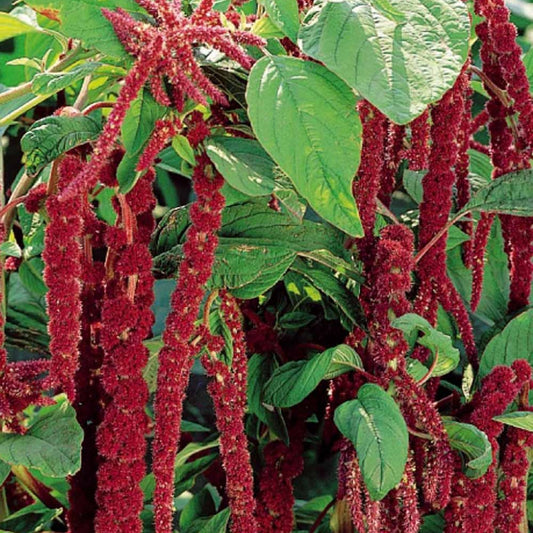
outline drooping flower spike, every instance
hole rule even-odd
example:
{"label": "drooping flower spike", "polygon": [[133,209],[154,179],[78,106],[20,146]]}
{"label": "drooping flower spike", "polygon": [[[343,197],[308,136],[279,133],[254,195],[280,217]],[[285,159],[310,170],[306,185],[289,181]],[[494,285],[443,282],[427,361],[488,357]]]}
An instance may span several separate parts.
{"label": "drooping flower spike", "polygon": [[188,231],[184,248],[184,258],[180,266],[177,285],[171,299],[171,310],[167,318],[163,340],[165,344],[159,355],[160,363],[157,380],[157,390],[154,405],[156,425],[153,446],[153,470],[156,481],[154,501],[155,528],[157,533],[170,533],[172,529],[174,462],[180,435],[180,425],[184,398],[196,350],[189,342],[195,328],[195,323],[214,263],[214,254],[218,243],[217,232],[221,224],[221,214],[225,201],[220,191],[223,181],[222,176],[214,171],[210,161],[206,155],[202,154],[197,157],[197,163],[193,175],[193,186],[198,198],[189,211],[192,224]]}

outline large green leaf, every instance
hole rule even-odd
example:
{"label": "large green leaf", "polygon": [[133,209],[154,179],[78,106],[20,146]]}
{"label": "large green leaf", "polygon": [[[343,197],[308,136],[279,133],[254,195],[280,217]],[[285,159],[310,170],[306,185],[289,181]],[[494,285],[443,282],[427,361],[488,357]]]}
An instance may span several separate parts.
{"label": "large green leaf", "polygon": [[399,408],[390,395],[378,386],[374,384],[365,384],[360,388],[356,399],[341,404],[335,411],[334,420],[341,433],[351,441],[356,450],[363,479],[372,499],[380,500],[401,481],[404,472],[408,451],[408,433],[406,424]]}
{"label": "large green leaf", "polygon": [[[459,363],[460,357],[459,350],[454,347],[450,337],[432,327],[430,323],[422,317],[413,313],[409,313],[397,318],[392,321],[391,325],[395,328],[402,330],[405,334],[407,339],[411,341],[411,344],[417,343],[430,349],[433,354],[433,357],[437,357],[437,361],[432,371],[432,376],[437,377],[442,376],[450,372],[456,368]],[[423,333],[422,337],[417,336],[419,332]]]}
{"label": "large green leaf", "polygon": [[319,64],[294,58],[273,56],[264,58],[257,62],[250,73],[246,96],[249,106],[248,113],[255,133],[261,144],[293,182],[297,190],[320,216],[349,234],[355,236],[362,236],[362,229],[356,204],[352,195],[351,184],[360,159],[361,139],[361,124],[355,109],[355,97],[347,85],[334,74]]}
{"label": "large green leaf", "polygon": [[81,445],[83,438],[83,431],[76,419],[75,410],[64,400],[58,404],[43,408],[37,413],[27,432],[23,435],[17,434],[0,433],[0,459],[12,465],[22,465],[29,468],[35,468],[47,476],[56,477],[61,477],[74,474],[81,467]]}
{"label": "large green leaf", "polygon": [[296,42],[299,28],[299,22],[298,5],[297,0],[264,0],[263,2],[267,13],[276,26],[280,28],[293,42]]}
{"label": "large green leaf", "polygon": [[533,170],[528,169],[506,174],[493,181],[488,185],[479,189],[475,195],[461,211],[465,212],[480,211],[500,213],[521,216],[533,216]]}
{"label": "large green leaf", "polygon": [[27,13],[27,8],[23,7],[19,7],[14,9],[9,13],[0,12],[0,42],[21,35],[28,33],[42,31],[34,17]]}
{"label": "large green leaf", "polygon": [[319,2],[307,15],[299,34],[299,43],[305,53],[322,62],[397,124],[406,124],[423,112],[427,105],[438,100],[454,83],[467,57],[470,28],[467,5],[460,0],[394,0],[377,2],[369,0],[334,0]]}
{"label": "large green leaf", "polygon": [[449,420],[444,420],[444,426],[448,435],[449,441],[452,448],[460,452],[466,458],[463,468],[466,475],[471,478],[477,478],[485,474],[492,462],[492,448],[487,436],[484,432],[472,425]]}
{"label": "large green leaf", "polygon": [[215,515],[203,526],[199,533],[225,533],[226,531],[230,516],[230,509],[226,508]]}
{"label": "large green leaf", "polygon": [[503,330],[492,338],[485,348],[481,359],[479,371],[479,376],[482,377],[488,374],[493,367],[500,365],[510,366],[515,361],[519,359],[526,359],[533,365],[533,309],[528,309],[511,320]]}
{"label": "large green leaf", "polygon": [[271,194],[274,190],[275,186],[274,176],[275,164],[258,142],[250,139],[218,136],[211,138],[205,143],[206,151],[215,166],[229,184],[236,189],[250,196],[263,196]]}
{"label": "large green leaf", "polygon": [[26,167],[29,174],[35,174],[60,155],[77,146],[96,139],[99,135],[101,130],[100,125],[90,117],[84,116],[49,116],[35,122],[21,140],[20,144],[25,156]]}

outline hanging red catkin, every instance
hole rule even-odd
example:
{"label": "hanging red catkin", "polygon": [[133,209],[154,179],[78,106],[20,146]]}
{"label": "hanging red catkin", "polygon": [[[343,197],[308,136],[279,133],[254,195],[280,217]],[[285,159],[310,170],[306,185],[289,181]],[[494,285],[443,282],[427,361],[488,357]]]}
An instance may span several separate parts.
{"label": "hanging red catkin", "polygon": [[98,505],[95,523],[95,533],[141,532],[143,527],[139,516],[143,506],[143,493],[139,486],[145,470],[146,434],[148,426],[148,419],[144,409],[148,399],[148,389],[141,373],[148,359],[149,353],[142,341],[150,334],[153,317],[150,307],[153,302],[153,291],[152,260],[148,248],[153,222],[151,212],[156,203],[150,188],[156,173],[150,169],[137,183],[130,193],[118,196],[120,209],[116,227],[109,227],[105,237],[108,248],[106,292],[102,306],[102,322],[101,343],[104,349],[104,360],[101,372],[102,384],[110,399],[105,408],[103,420],[98,429],[97,442],[100,460],[96,498]]}
{"label": "hanging red catkin", "polygon": [[353,525],[357,531],[365,531],[364,518],[364,513],[362,495],[362,486],[363,482],[355,450],[351,443],[344,439],[342,445],[341,452],[339,457],[338,476],[338,484],[337,501],[345,499],[347,503]]}
{"label": "hanging red catkin", "polygon": [[[467,72],[467,63],[452,89],[448,91],[433,109],[431,134],[432,144],[428,171],[423,180],[423,200],[420,206],[419,250],[421,249],[446,225],[452,205],[453,186],[455,182],[454,168],[457,162],[458,153],[457,136],[464,116],[465,96],[469,82]],[[440,301],[445,309],[453,315],[458,326],[470,362],[477,367],[477,352],[472,329],[465,307],[453,284],[449,281],[446,271],[446,237],[444,236],[421,258],[417,269],[421,285],[414,310],[434,324],[436,320],[436,300]]]}
{"label": "hanging red catkin", "polygon": [[216,351],[207,346],[210,353],[203,358],[203,363],[207,373],[212,379],[208,386],[208,391],[214,402],[217,427],[220,433],[220,450],[223,466],[226,473],[226,492],[231,512],[231,524],[230,529],[232,533],[257,533],[258,527],[255,516],[256,503],[253,494],[253,472],[251,467],[244,422],[244,418],[247,401],[247,360],[246,347],[240,312],[236,300],[224,290],[221,294],[222,301],[220,309],[232,337],[233,345],[233,356],[230,366],[216,357]]}
{"label": "hanging red catkin", "polygon": [[66,155],[58,166],[58,191],[49,196],[46,202],[46,207],[49,219],[45,232],[44,247],[42,257],[45,265],[43,278],[48,287],[46,298],[49,319],[48,328],[50,343],[51,362],[49,381],[51,386],[60,386],[72,402],[75,397],[75,376],[79,363],[78,345],[81,337],[81,285],[80,281],[82,257],[81,241],[83,226],[82,216],[83,208],[83,192],[67,199],[61,198],[61,194],[84,169],[84,164],[77,156]]}
{"label": "hanging red catkin", "polygon": [[494,526],[497,533],[522,533],[524,522],[528,519],[525,515],[527,498],[527,482],[530,465],[528,453],[533,445],[533,434],[526,430],[510,427],[505,432],[503,455],[500,461],[501,476],[498,486],[499,497],[497,502]]}
{"label": "hanging red catkin", "polygon": [[470,411],[461,416],[462,421],[473,424],[487,435],[492,447],[492,463],[488,470],[482,477],[472,480],[461,472],[461,465],[458,461],[453,484],[453,492],[450,504],[445,511],[446,525],[445,533],[461,533],[465,531],[475,531],[481,533],[494,533],[494,522],[496,515],[497,491],[497,471],[499,451],[498,438],[503,430],[503,424],[492,419],[496,416],[503,414],[509,405],[528,381],[532,370],[526,360],[520,360],[513,363],[512,368],[500,366],[494,368],[490,374],[483,379],[481,387],[476,393],[470,403],[464,407]]}
{"label": "hanging red catkin", "polygon": [[405,132],[405,126],[400,126],[388,121],[387,134],[383,162],[383,166],[379,194],[379,198],[386,206],[390,206],[391,197],[396,185],[395,180],[397,171],[403,155],[403,143]]}
{"label": "hanging red catkin", "polygon": [[430,148],[429,142],[430,134],[429,111],[427,110],[410,123],[411,135],[411,146],[407,153],[408,157],[410,170],[416,171],[420,171],[428,168]]}
{"label": "hanging red catkin", "polygon": [[153,446],[153,470],[156,481],[154,500],[155,528],[157,533],[170,533],[172,529],[174,462],[180,435],[180,425],[184,398],[193,361],[194,350],[189,343],[205,290],[205,286],[211,275],[218,239],[216,234],[221,224],[221,213],[224,206],[224,197],[219,192],[224,180],[213,168],[207,156],[203,154],[198,156],[193,176],[193,186],[198,198],[189,211],[192,224],[187,233],[186,243],[183,248],[184,258],[180,266],[177,285],[171,299],[171,310],[167,318],[163,339],[165,344],[160,353],[156,395],[154,405],[156,425]]}
{"label": "hanging red catkin", "polygon": [[293,508],[295,500],[293,492],[293,480],[302,473],[304,465],[303,454],[303,441],[305,433],[305,422],[306,416],[299,413],[295,413],[289,435],[290,442],[289,446],[278,440],[268,443],[263,450],[264,465],[260,472],[258,498],[257,517],[259,533],[292,533],[294,526]]}
{"label": "hanging red catkin", "polygon": [[[83,223],[84,227],[82,271],[81,275],[82,287],[81,299],[83,303],[81,321],[81,340],[79,344],[80,365],[75,377],[76,393],[73,405],[76,411],[76,417],[84,432],[81,454],[82,459],[81,468],[70,480],[70,486],[68,494],[69,504],[67,515],[67,523],[71,532],[82,533],[94,533],[95,529],[94,521],[97,507],[95,497],[97,486],[98,453],[96,443],[96,430],[102,419],[105,394],[98,378],[103,359],[103,351],[100,343],[101,305],[104,292],[104,282],[105,270],[104,263],[93,259],[93,248],[103,248],[103,233],[106,225],[98,219],[87,203],[83,211]],[[112,170],[116,170],[115,164]]]}
{"label": "hanging red catkin", "polygon": [[383,166],[383,158],[386,134],[387,119],[383,114],[369,103],[363,100],[358,105],[359,112],[363,126],[363,141],[360,165],[357,174],[357,178],[353,185],[353,192],[356,199],[364,231],[364,237],[358,241],[358,246],[362,259],[365,264],[371,261],[371,249],[374,238],[373,234],[376,215],[376,200],[378,196]]}

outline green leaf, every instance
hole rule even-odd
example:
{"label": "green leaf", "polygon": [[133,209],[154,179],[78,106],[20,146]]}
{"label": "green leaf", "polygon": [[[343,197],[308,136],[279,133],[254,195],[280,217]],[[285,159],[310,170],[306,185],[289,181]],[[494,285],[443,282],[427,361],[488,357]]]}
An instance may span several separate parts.
{"label": "green leaf", "polygon": [[229,508],[227,508],[213,516],[202,528],[198,533],[225,533],[228,525],[230,516],[230,512]]}
{"label": "green leaf", "polygon": [[0,485],[4,485],[3,484],[9,475],[11,471],[11,465],[1,460],[0,461]]}
{"label": "green leaf", "polygon": [[139,5],[133,0],[60,0],[59,13],[62,30],[67,36],[80,39],[87,48],[93,47],[105,54],[116,57],[124,57],[126,53],[111,24],[104,16],[101,11],[103,7],[113,10],[119,7],[131,12],[141,12]]}
{"label": "green leaf", "polygon": [[511,426],[529,431],[533,431],[533,412],[525,411],[516,411],[493,417],[493,420],[504,423],[505,424]]}
{"label": "green leaf", "polygon": [[407,192],[416,203],[418,204],[422,203],[423,195],[422,179],[427,172],[426,170],[420,171],[415,171],[406,169],[403,174],[403,184]]}
{"label": "green leaf", "polygon": [[21,280],[23,284],[29,292],[38,297],[45,295],[48,289],[43,280],[44,261],[39,257],[34,257],[29,260],[24,261],[20,266],[18,272]]}
{"label": "green leaf", "polygon": [[460,212],[467,212],[480,211],[489,212],[519,216],[533,216],[533,170],[527,169],[519,171],[508,173],[494,180],[488,185],[480,189]]}
{"label": "green leaf", "polygon": [[399,124],[406,124],[422,113],[428,104],[438,101],[447,90],[451,88],[460,72],[468,54],[470,26],[467,6],[461,0],[397,0],[375,2],[370,0],[321,1],[308,12],[299,34],[298,43],[305,53],[322,62],[393,121]]}
{"label": "green leaf", "polygon": [[0,244],[0,253],[5,256],[9,256],[18,258],[22,257],[22,251],[19,245],[14,241],[5,241]]}
{"label": "green leaf", "polygon": [[35,468],[45,475],[53,477],[62,477],[73,474],[78,471],[81,465],[81,445],[83,438],[83,431],[76,419],[76,414],[73,408],[65,401],[63,402],[51,406],[42,408],[37,413],[26,433],[22,435],[16,434],[0,433],[0,459],[12,465],[22,465],[29,468]]}
{"label": "green leaf", "polygon": [[360,159],[362,125],[355,110],[355,97],[343,81],[319,64],[288,57],[265,57],[254,65],[250,73],[246,95],[249,107],[248,112],[254,131],[261,144],[293,182],[297,190],[321,217],[352,236],[362,236],[362,229],[356,204],[352,194],[351,184]]}
{"label": "green leaf", "polygon": [[365,384],[360,388],[356,399],[343,403],[335,410],[334,421],[340,432],[352,442],[357,453],[362,476],[370,495],[373,500],[380,500],[401,481],[404,472],[408,451],[408,433],[406,424],[398,406],[391,397],[385,391],[375,384]]}
{"label": "green leaf", "polygon": [[179,522],[180,531],[186,531],[196,520],[210,516],[216,512],[215,503],[213,500],[211,493],[207,487],[203,487],[200,491],[191,498],[180,513]]}
{"label": "green leaf", "polygon": [[164,116],[166,108],[157,103],[153,97],[147,89],[142,89],[139,94],[130,107],[127,113],[121,128],[123,142],[126,149],[126,153],[119,165],[117,172],[117,180],[119,184],[119,191],[124,194],[130,191],[134,186],[142,174],[136,171],[137,163],[155,128],[156,121]]}
{"label": "green leaf", "polygon": [[265,384],[271,376],[274,370],[275,361],[273,357],[266,356],[262,354],[255,354],[248,360],[248,379],[247,386],[248,408],[251,413],[256,415],[259,420],[268,426],[277,437],[288,445],[289,439],[287,428],[280,409],[276,407],[274,410],[266,409],[263,403],[263,389]]}
{"label": "green leaf", "polygon": [[333,350],[326,350],[326,351],[316,355],[309,360],[292,361],[283,365],[275,370],[268,382],[266,383],[264,391],[264,400],[266,404],[278,407],[285,408],[293,406],[299,403],[309,395],[318,385],[328,371],[333,357]]}
{"label": "green leaf", "polygon": [[298,330],[308,325],[316,319],[315,315],[308,313],[300,311],[292,311],[287,313],[286,313],[279,319],[277,324],[280,328],[284,329],[293,330]]}
{"label": "green leaf", "polygon": [[28,173],[32,175],[36,173],[62,154],[80,145],[97,139],[101,130],[100,125],[90,117],[84,116],[49,116],[35,122],[21,140],[20,146],[25,155],[25,163]]}
{"label": "green leaf", "polygon": [[533,365],[533,309],[528,309],[511,320],[501,332],[494,336],[486,346],[481,359],[479,371],[479,377],[483,377],[490,373],[493,367],[500,365],[511,366],[513,362],[519,359],[526,359]]}
{"label": "green leaf", "polygon": [[284,34],[290,38],[294,42],[296,42],[300,24],[299,21],[298,5],[297,0],[263,0],[266,12],[275,24],[278,27],[282,30]]}
{"label": "green leaf", "polygon": [[102,63],[87,61],[66,72],[42,73],[36,74],[32,80],[32,93],[40,95],[52,95],[64,89],[79,80],[95,72],[95,71]]}
{"label": "green leaf", "polygon": [[275,164],[257,141],[249,139],[218,136],[212,137],[205,143],[206,151],[215,166],[229,184],[236,189],[250,196],[263,196],[271,194],[275,187],[274,174]]}
{"label": "green leaf", "polygon": [[484,432],[472,425],[449,420],[444,420],[444,426],[447,433],[451,447],[460,452],[465,458],[465,463],[463,467],[465,475],[473,479],[478,478],[485,474],[492,462],[492,448],[487,436]]}
{"label": "green leaf", "polygon": [[[42,31],[36,20],[29,16],[28,17],[27,8],[19,8],[14,9],[9,13],[0,12],[0,42],[28,33]],[[32,12],[34,16],[36,15]]]}
{"label": "green leaf", "polygon": [[270,39],[274,38],[279,39],[283,38],[285,34],[276,25],[272,19],[268,16],[263,16],[255,21],[251,29],[252,33],[261,37],[265,39]]}
{"label": "green leaf", "polygon": [[196,162],[195,158],[194,151],[188,139],[183,135],[176,135],[172,140],[172,147],[177,154],[184,160],[192,166],[195,166]]}
{"label": "green leaf", "polygon": [[[453,345],[450,337],[432,327],[428,321],[422,317],[413,313],[409,313],[397,318],[392,321],[391,325],[395,328],[402,330],[408,340],[414,339],[417,343],[430,349],[434,357],[439,357],[432,374],[435,377],[442,376],[452,371],[458,366],[460,359],[460,353]],[[418,338],[418,332],[422,332],[423,336]]]}
{"label": "green leaf", "polygon": [[360,357],[354,349],[347,345],[342,344],[325,351],[327,352],[332,351],[332,357],[330,365],[323,379],[332,379],[340,375],[354,370],[355,369],[364,369],[363,364]]}

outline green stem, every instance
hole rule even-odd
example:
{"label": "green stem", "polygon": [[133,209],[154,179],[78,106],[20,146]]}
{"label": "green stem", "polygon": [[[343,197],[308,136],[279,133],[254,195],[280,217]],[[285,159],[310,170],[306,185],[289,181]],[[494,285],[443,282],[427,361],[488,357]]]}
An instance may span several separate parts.
{"label": "green stem", "polygon": [[[58,72],[70,66],[77,61],[94,55],[94,51],[89,53],[84,51],[80,46],[75,47],[71,53],[59,60],[44,73],[51,73]],[[7,103],[15,99],[30,93],[32,88],[32,80],[4,92],[0,93],[0,105]]]}

